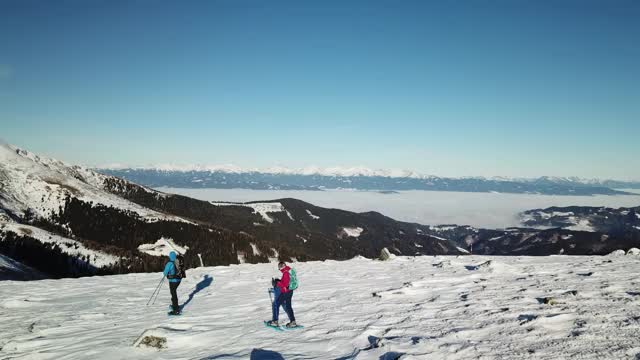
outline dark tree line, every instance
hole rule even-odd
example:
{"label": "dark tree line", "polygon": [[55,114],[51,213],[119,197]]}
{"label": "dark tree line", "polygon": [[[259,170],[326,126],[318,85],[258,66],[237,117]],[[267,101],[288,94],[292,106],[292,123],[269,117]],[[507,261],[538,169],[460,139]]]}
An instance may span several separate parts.
{"label": "dark tree line", "polygon": [[0,234],[2,241],[0,241],[0,253],[42,272],[54,278],[87,276],[96,275],[111,274],[111,271],[104,269],[98,269],[92,265],[90,259],[75,257],[64,252],[60,244],[52,243],[44,243],[27,235],[19,235],[14,232],[8,231],[2,231]]}

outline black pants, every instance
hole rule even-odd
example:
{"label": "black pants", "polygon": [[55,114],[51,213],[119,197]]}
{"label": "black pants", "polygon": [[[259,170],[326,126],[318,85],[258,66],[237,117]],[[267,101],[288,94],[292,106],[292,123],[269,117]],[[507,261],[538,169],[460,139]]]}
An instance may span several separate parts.
{"label": "black pants", "polygon": [[294,313],[292,307],[292,299],[293,291],[290,291],[286,293],[281,293],[278,297],[276,301],[276,305],[274,311],[274,320],[278,321],[279,313],[279,309],[281,305],[287,314],[290,321],[295,321]]}
{"label": "black pants", "polygon": [[175,312],[179,311],[178,299],[177,294],[177,289],[180,284],[180,282],[169,282],[171,296],[172,306],[173,311]]}

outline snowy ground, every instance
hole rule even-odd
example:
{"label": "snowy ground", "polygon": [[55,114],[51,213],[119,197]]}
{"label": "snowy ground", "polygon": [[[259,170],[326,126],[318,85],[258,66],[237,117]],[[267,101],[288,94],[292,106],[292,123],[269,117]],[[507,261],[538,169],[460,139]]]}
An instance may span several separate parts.
{"label": "snowy ground", "polygon": [[[390,359],[404,353],[403,359],[565,359],[634,359],[640,352],[640,284],[636,278],[640,268],[640,258],[635,256],[601,257],[398,257],[386,263],[359,258],[343,262],[330,261],[293,264],[299,273],[300,287],[292,299],[298,320],[304,329],[278,332],[263,326],[262,321],[270,317],[270,304],[266,289],[274,272],[274,264],[244,265],[193,269],[179,289],[182,302],[189,300],[181,317],[167,318],[169,295],[165,284],[155,306],[144,306],[161,276],[157,273],[30,282],[0,282],[0,358],[5,359],[272,359]],[[132,346],[142,333],[167,338],[166,349],[141,348]]]}

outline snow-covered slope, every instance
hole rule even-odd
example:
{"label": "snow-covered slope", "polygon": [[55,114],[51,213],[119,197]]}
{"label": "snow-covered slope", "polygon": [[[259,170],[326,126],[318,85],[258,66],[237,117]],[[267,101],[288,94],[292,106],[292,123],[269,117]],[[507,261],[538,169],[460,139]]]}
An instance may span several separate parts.
{"label": "snow-covered slope", "polygon": [[38,156],[30,152],[0,142],[0,208],[3,208],[17,216],[22,217],[29,211],[38,217],[49,218],[59,211],[60,207],[64,205],[66,197],[71,196],[80,200],[113,207],[124,210],[133,211],[148,221],[156,221],[162,219],[178,221],[182,219],[173,216],[169,216],[143,207],[107,192],[103,188],[104,180],[109,177],[79,166],[71,166],[60,161]]}
{"label": "snow-covered slope", "polygon": [[[329,261],[294,264],[301,284],[292,299],[297,320],[305,328],[288,332],[277,332],[263,326],[262,320],[270,318],[270,301],[266,290],[276,270],[274,264],[266,264],[192,269],[178,291],[181,303],[186,303],[182,317],[166,317],[169,295],[165,285],[155,306],[144,306],[161,277],[158,273],[41,281],[30,283],[0,282],[0,318],[0,358],[62,359],[395,359],[403,353],[402,359],[634,359],[640,354],[639,286],[636,280],[640,262],[636,256],[608,257],[467,257],[400,257],[384,262],[359,258],[343,262]],[[151,334],[167,341],[162,350],[133,346]]]}

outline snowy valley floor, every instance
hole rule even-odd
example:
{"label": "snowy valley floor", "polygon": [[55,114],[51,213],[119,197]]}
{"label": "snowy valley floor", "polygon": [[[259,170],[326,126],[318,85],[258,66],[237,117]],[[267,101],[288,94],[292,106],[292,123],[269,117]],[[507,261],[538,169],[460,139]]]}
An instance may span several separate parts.
{"label": "snowy valley floor", "polygon": [[[468,256],[463,257],[399,257],[387,262],[360,259],[295,264],[301,284],[293,299],[297,319],[304,329],[280,332],[264,327],[261,321],[270,318],[270,305],[267,288],[276,272],[274,264],[245,265],[192,269],[179,289],[181,304],[194,292],[181,317],[167,317],[169,294],[166,284],[154,306],[144,306],[161,277],[159,273],[27,282],[0,282],[0,359],[345,359],[394,359],[403,354],[402,359],[637,359],[640,352],[640,257],[630,256],[610,257],[490,257]],[[133,345],[142,334],[167,338],[166,348],[160,350]]]}

